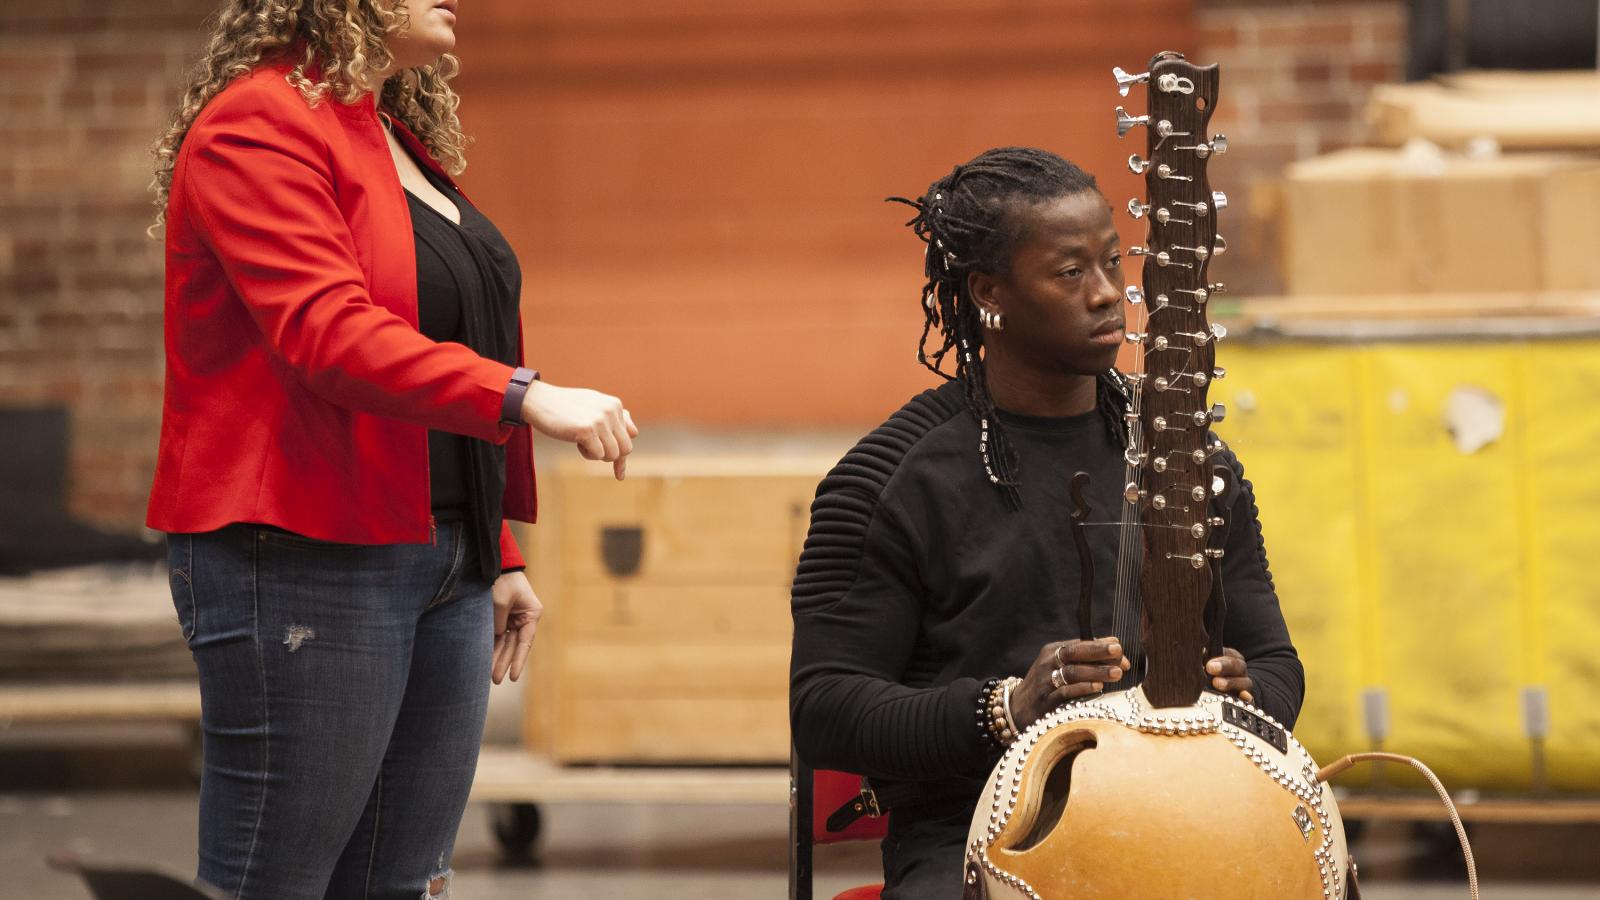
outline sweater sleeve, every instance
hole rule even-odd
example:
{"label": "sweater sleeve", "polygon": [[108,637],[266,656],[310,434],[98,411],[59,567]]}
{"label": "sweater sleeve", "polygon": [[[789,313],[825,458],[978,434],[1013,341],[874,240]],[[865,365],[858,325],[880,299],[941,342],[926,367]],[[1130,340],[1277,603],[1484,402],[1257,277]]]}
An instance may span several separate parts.
{"label": "sweater sleeve", "polygon": [[792,593],[794,633],[791,675],[791,725],[798,756],[814,767],[841,770],[887,779],[923,780],[981,773],[990,764],[975,719],[979,682],[967,677],[939,687],[913,688],[901,682],[920,628],[923,602],[916,560],[926,551],[881,494],[882,470],[851,471],[856,465],[849,456],[820,487]]}
{"label": "sweater sleeve", "polygon": [[1230,451],[1226,456],[1239,487],[1228,517],[1229,528],[1222,570],[1227,607],[1224,634],[1225,644],[1238,650],[1246,658],[1249,676],[1253,679],[1255,704],[1292,730],[1304,697],[1304,671],[1281,611],[1267,561],[1261,527],[1252,485],[1244,476],[1243,467]]}
{"label": "sweater sleeve", "polygon": [[406,320],[374,302],[356,253],[356,240],[337,202],[329,148],[305,103],[291,91],[268,89],[266,83],[246,85],[215,100],[185,138],[181,153],[183,199],[195,233],[217,260],[275,354],[310,390],[340,405],[497,443],[504,442],[513,430],[498,423],[512,368],[483,358],[462,345],[430,341]]}

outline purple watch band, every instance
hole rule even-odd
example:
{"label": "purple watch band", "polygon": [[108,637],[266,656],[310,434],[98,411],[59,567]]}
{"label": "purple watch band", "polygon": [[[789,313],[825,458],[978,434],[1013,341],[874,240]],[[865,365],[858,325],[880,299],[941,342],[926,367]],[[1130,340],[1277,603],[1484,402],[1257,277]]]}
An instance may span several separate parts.
{"label": "purple watch band", "polygon": [[540,379],[540,373],[536,370],[520,367],[513,372],[506,391],[501,411],[500,424],[512,427],[516,427],[525,424],[520,414],[526,394],[532,382]]}

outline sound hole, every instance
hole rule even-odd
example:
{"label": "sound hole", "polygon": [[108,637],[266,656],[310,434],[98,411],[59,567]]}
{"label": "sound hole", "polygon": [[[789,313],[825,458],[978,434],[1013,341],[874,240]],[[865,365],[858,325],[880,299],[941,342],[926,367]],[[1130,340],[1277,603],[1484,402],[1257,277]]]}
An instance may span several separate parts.
{"label": "sound hole", "polygon": [[1096,746],[1096,741],[1090,733],[1083,732],[1079,743],[1066,749],[1051,763],[1051,767],[1044,780],[1037,815],[1029,831],[1022,840],[1009,849],[1015,852],[1023,852],[1040,844],[1055,828],[1064,814],[1069,798],[1073,766],[1078,755]]}

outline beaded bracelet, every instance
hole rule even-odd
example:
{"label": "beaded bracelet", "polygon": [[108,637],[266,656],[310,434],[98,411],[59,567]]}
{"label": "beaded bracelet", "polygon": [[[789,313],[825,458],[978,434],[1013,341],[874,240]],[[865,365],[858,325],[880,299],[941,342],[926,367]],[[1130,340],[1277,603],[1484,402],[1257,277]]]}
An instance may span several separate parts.
{"label": "beaded bracelet", "polygon": [[989,678],[980,686],[977,697],[976,712],[976,726],[982,742],[991,749],[996,749],[1000,748],[991,732],[990,725],[992,721],[990,713],[991,701],[996,689],[1003,681],[999,678]]}
{"label": "beaded bracelet", "polygon": [[1021,679],[1012,677],[1007,679],[991,678],[980,688],[977,715],[978,724],[985,741],[995,749],[1003,749],[1015,740],[1018,732],[1009,709],[1010,693]]}

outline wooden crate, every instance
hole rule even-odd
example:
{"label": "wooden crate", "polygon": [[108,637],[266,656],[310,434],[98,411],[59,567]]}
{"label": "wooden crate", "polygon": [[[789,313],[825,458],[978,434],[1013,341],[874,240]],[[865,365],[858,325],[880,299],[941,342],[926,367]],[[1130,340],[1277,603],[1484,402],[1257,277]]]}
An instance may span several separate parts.
{"label": "wooden crate", "polygon": [[539,658],[525,716],[525,743],[560,763],[784,763],[789,753],[787,705],[791,626],[788,592],[806,532],[815,487],[836,457],[797,460],[718,457],[635,458],[624,483],[611,480],[608,469],[585,464],[559,465],[545,483],[546,511],[537,558],[560,569],[552,582],[549,568],[536,562],[547,607],[536,654]]}

